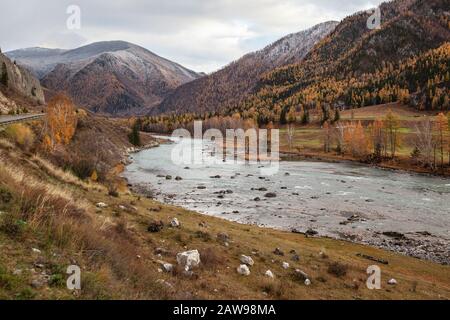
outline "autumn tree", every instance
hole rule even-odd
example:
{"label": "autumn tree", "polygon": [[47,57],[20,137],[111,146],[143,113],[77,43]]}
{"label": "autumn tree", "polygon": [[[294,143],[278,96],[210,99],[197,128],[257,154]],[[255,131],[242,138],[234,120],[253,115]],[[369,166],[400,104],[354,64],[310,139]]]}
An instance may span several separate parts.
{"label": "autumn tree", "polygon": [[396,114],[391,111],[390,109],[384,119],[383,124],[386,133],[387,139],[387,144],[388,142],[391,157],[394,158],[396,154],[397,149],[400,147],[400,138],[399,134],[400,126],[399,120]]}
{"label": "autumn tree", "polygon": [[371,140],[372,151],[375,159],[377,160],[381,160],[382,154],[384,147],[384,130],[383,121],[377,118],[369,128]]}
{"label": "autumn tree", "polygon": [[332,127],[329,123],[329,121],[326,121],[323,125],[323,130],[322,128],[323,136],[324,152],[329,153],[331,150],[332,129]]}
{"label": "autumn tree", "polygon": [[367,137],[366,136],[365,131],[360,121],[356,122],[358,123],[352,122],[347,125],[344,133],[345,149],[351,153],[352,156],[359,158],[361,158],[367,155],[368,149]]}
{"label": "autumn tree", "polygon": [[51,99],[48,104],[47,109],[45,127],[44,145],[49,149],[53,149],[57,144],[68,145],[75,133],[77,124],[77,118],[74,105],[70,98],[62,94],[58,94]]}
{"label": "autumn tree", "polygon": [[448,142],[448,120],[446,116],[442,113],[439,113],[434,123],[435,139],[436,143],[436,147],[438,151],[440,158],[440,162],[442,168],[444,165],[444,159],[446,152],[447,154]]}
{"label": "autumn tree", "polygon": [[289,151],[293,150],[292,149],[293,142],[295,133],[295,125],[296,117],[295,108],[291,107],[286,115],[287,128],[286,128]]}
{"label": "autumn tree", "polygon": [[303,107],[303,113],[301,119],[301,124],[305,125],[310,123],[310,116],[309,111],[307,107]]}
{"label": "autumn tree", "polygon": [[339,121],[340,121],[340,113],[339,108],[335,108],[335,111],[333,121],[335,123]]}

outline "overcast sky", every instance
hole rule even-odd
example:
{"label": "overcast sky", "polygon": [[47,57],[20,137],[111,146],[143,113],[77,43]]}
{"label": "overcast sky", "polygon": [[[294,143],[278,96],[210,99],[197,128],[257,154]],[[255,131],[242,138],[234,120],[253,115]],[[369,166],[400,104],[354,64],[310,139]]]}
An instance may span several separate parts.
{"label": "overcast sky", "polygon": [[[212,72],[250,51],[257,50],[285,35],[308,28],[318,23],[330,20],[340,20],[351,13],[372,8],[380,4],[381,0],[187,0],[5,0],[1,0],[0,45],[5,52],[16,49],[36,46],[56,48],[73,48],[93,42],[105,40],[125,40],[142,46],[157,54],[179,63],[196,71]],[[81,10],[81,30],[69,30],[65,24],[69,16],[66,12],[69,5],[78,5]]]}

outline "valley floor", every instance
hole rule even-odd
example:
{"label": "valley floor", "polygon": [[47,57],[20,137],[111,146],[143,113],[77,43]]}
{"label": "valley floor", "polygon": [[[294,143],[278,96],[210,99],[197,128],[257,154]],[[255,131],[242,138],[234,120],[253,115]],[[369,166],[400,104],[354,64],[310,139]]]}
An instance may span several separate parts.
{"label": "valley floor", "polygon": [[[121,192],[117,197],[109,195],[105,187],[96,183],[85,183],[49,164],[43,159],[21,152],[6,142],[2,142],[0,172],[1,207],[0,242],[0,299],[450,299],[450,271],[448,266],[431,263],[370,247],[332,239],[308,237],[303,235],[239,224],[166,205],[129,192]],[[176,253],[194,249],[200,250],[201,265],[187,276],[177,265]],[[73,292],[65,288],[66,267],[73,264],[80,265],[82,272],[82,290]],[[367,266],[380,265],[382,273],[381,290],[370,290],[366,288]],[[243,254],[250,256],[255,260],[248,276],[239,275],[236,269],[241,263],[238,258]],[[163,221],[164,227],[158,232],[149,232],[148,227],[154,221]],[[306,273],[311,282],[309,286],[305,285],[304,280],[294,269],[299,269]],[[172,272],[163,272],[163,262],[173,264]],[[169,227],[172,218],[178,218],[181,227]],[[264,275],[267,270],[273,271],[274,280]],[[398,283],[392,286],[386,282],[394,278]],[[282,267],[284,261],[291,265],[286,269]]]}

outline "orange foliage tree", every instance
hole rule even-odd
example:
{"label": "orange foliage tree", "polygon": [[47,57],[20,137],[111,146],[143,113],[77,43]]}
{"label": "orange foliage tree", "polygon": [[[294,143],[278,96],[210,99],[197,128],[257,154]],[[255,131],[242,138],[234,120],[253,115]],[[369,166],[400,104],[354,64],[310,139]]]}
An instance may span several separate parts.
{"label": "orange foliage tree", "polygon": [[441,167],[445,166],[444,165],[444,159],[448,145],[448,120],[446,116],[442,113],[438,113],[440,114],[437,116],[434,124],[435,128],[435,136],[436,146],[438,150],[440,157]]}
{"label": "orange foliage tree", "polygon": [[48,149],[52,149],[59,144],[67,145],[70,141],[75,133],[77,123],[77,119],[74,105],[70,98],[62,94],[58,94],[50,100],[47,107],[46,120],[46,124],[44,140],[44,146]]}

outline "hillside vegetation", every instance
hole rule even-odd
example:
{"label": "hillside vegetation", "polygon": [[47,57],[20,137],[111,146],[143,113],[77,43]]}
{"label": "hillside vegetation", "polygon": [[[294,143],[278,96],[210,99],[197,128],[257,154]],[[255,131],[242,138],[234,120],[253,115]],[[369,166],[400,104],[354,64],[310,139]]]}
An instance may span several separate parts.
{"label": "hillside vegetation", "polygon": [[[150,198],[152,194],[140,195],[130,192],[125,184],[118,184],[118,177],[129,142],[123,137],[130,131],[119,122],[94,117],[78,110],[75,131],[67,130],[59,139],[40,123],[22,124],[0,134],[0,298],[7,299],[295,299],[450,299],[450,273],[448,267],[357,244],[238,224],[162,204]],[[101,161],[105,170],[85,178],[70,159],[72,152],[95,157],[95,150],[100,154],[109,152],[109,162]],[[187,273],[177,264],[176,254],[189,250],[199,250],[201,263]],[[65,286],[67,265],[80,265],[82,272],[82,290],[70,292]],[[365,287],[367,266],[379,263],[382,270],[382,290],[370,290]],[[248,276],[241,275],[236,271],[242,254],[252,257],[254,263]],[[92,149],[80,140],[94,141],[93,137],[104,142]],[[121,152],[111,151],[109,141],[114,142]],[[28,143],[24,144],[17,137],[26,135]],[[387,281],[393,278],[397,281],[397,285],[388,285]],[[50,108],[66,100],[49,102]],[[47,139],[52,140],[55,144],[49,151]],[[270,269],[275,278],[264,275]],[[111,183],[116,183],[119,188],[111,189]],[[287,261],[290,266],[286,269],[281,265]],[[305,273],[311,283],[305,284]],[[173,224],[174,217],[180,225]]]}

